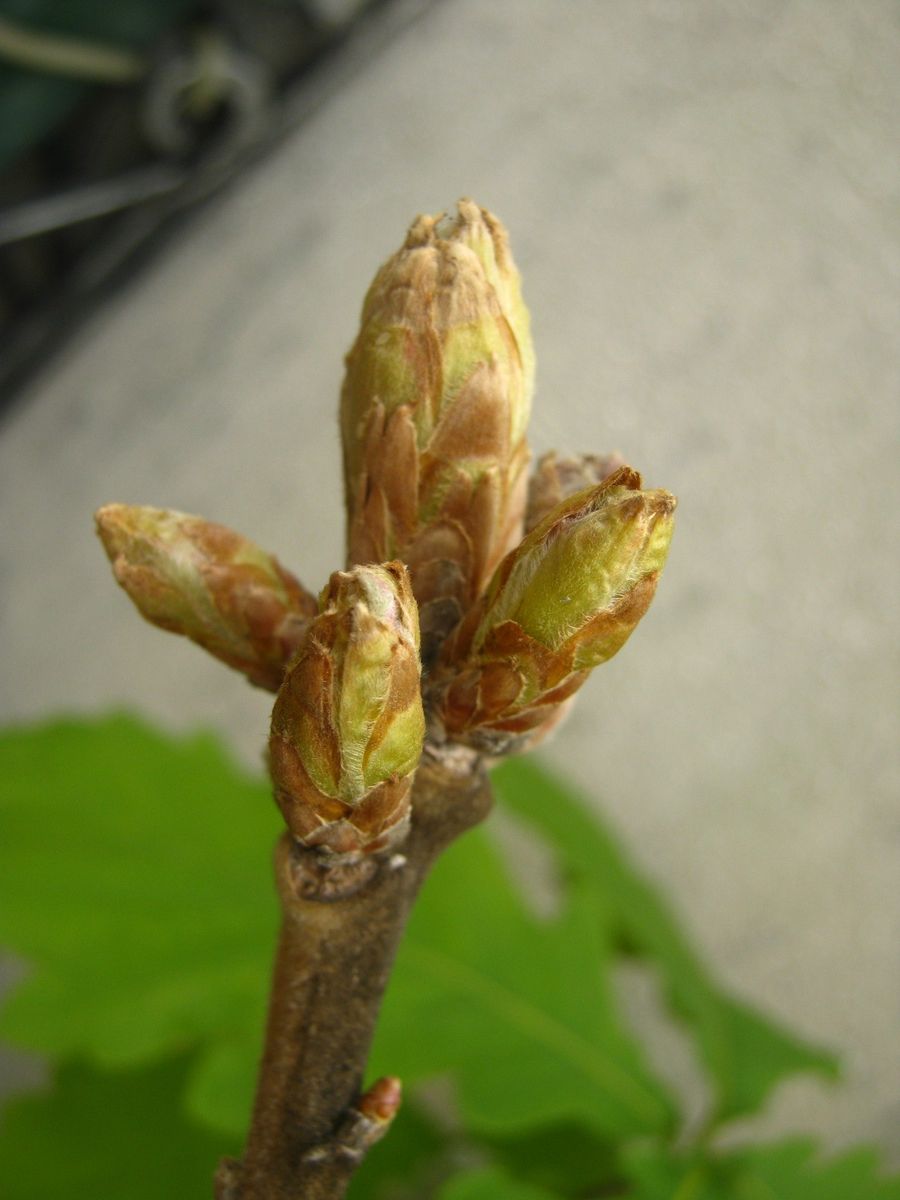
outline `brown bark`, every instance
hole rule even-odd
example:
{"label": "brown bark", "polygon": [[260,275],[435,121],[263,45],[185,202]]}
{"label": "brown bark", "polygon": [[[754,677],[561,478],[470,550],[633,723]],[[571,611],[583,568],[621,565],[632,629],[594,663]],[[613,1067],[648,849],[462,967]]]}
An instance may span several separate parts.
{"label": "brown bark", "polygon": [[[353,867],[326,867],[315,851],[299,848],[287,834],[279,845],[275,866],[284,918],[274,973],[266,1038],[251,1126],[243,1162],[224,1161],[216,1178],[217,1200],[340,1200],[367,1149],[386,1127],[400,1097],[386,1080],[361,1099],[363,1074],[384,989],[413,901],[436,856],[460,834],[487,816],[491,801],[486,773],[478,757],[455,750],[455,757],[427,752],[415,777],[412,831],[399,852],[380,860],[370,858]],[[375,1094],[391,1094],[392,1100],[372,1119]]]}

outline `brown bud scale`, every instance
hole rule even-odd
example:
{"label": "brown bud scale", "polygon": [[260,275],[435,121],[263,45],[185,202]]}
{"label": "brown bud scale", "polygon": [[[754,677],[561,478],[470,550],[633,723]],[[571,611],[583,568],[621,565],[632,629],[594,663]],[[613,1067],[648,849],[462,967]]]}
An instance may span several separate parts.
{"label": "brown bud scale", "polygon": [[349,354],[341,404],[348,525],[348,558],[351,563],[379,562],[395,556],[407,563],[420,609],[424,660],[429,664],[440,642],[479,593],[501,558],[521,537],[529,454],[525,438],[533,385],[533,360],[527,314],[519,293],[519,280],[502,226],[490,213],[463,199],[456,217],[420,217],[412,226],[403,247],[379,271],[364,304],[359,336]]}
{"label": "brown bud scale", "polygon": [[233,530],[196,516],[151,507],[109,504],[96,513],[97,528],[117,580],[146,619],[160,628],[186,636],[258,685],[276,692],[282,680],[285,664],[299,646],[318,607],[314,598],[276,559]]}
{"label": "brown bud scale", "polygon": [[667,492],[643,492],[638,473],[624,466],[596,486],[575,493],[552,510],[500,564],[485,593],[470,610],[445,647],[431,686],[430,703],[437,727],[443,734],[494,755],[527,749],[559,723],[562,711],[593,668],[613,656],[625,642],[651,603],[668,544],[675,501]]}

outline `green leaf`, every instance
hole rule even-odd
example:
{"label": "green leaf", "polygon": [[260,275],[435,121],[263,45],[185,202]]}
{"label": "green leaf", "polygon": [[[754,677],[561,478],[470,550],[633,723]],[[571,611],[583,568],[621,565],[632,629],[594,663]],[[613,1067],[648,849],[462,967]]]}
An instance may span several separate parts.
{"label": "green leaf", "polygon": [[[212,1126],[242,1134],[252,1097],[277,920],[269,857],[279,823],[266,786],[237,771],[210,737],[169,740],[126,717],[63,723],[1,735],[0,874],[5,883],[0,938],[31,964],[33,974],[10,999],[0,1022],[4,1033],[26,1047],[63,1057],[85,1056],[105,1066],[136,1065],[194,1044],[201,1047],[185,1078],[187,1108]],[[567,1124],[600,1146],[637,1133],[662,1134],[673,1125],[669,1100],[617,1012],[610,985],[611,969],[624,944],[659,963],[676,1006],[691,1022],[731,1111],[748,1111],[782,1073],[821,1060],[718,991],[693,957],[655,893],[628,867],[613,844],[555,783],[531,765],[515,763],[498,773],[500,788],[517,811],[551,838],[566,866],[568,881],[562,915],[555,921],[538,920],[525,909],[487,837],[477,830],[450,850],[423,891],[388,996],[370,1073],[400,1073],[408,1085],[444,1072],[452,1075],[463,1120],[495,1160],[517,1168],[502,1146],[527,1135],[533,1147]],[[565,1177],[544,1172],[533,1181],[560,1190]],[[606,1154],[596,1169],[610,1171]]]}
{"label": "green leaf", "polygon": [[557,1200],[556,1195],[540,1187],[518,1181],[500,1169],[488,1168],[459,1174],[438,1193],[438,1200]]}
{"label": "green leaf", "polygon": [[620,1180],[617,1145],[581,1126],[570,1124],[533,1129],[505,1138],[479,1137],[480,1147],[490,1153],[492,1159],[512,1173],[548,1190],[581,1197],[603,1194]]}
{"label": "green leaf", "polygon": [[[172,742],[126,717],[95,722],[64,722],[0,736],[0,769],[6,782],[0,815],[6,835],[0,848],[6,903],[0,923],[0,939],[31,963],[34,974],[10,999],[0,1021],[3,1033],[29,1048],[58,1056],[86,1055],[108,1066],[138,1063],[186,1045],[203,1044],[187,1083],[188,1110],[218,1128],[238,1133],[245,1129],[256,1071],[277,918],[269,863],[278,822],[266,787],[243,777],[208,736]],[[439,866],[415,914],[386,1007],[372,1074],[400,1072],[408,1084],[454,1068],[466,1117],[475,1126],[501,1134],[546,1122],[575,1121],[605,1133],[658,1132],[672,1124],[669,1103],[619,1019],[608,987],[613,941],[577,887],[560,922],[544,924],[527,915],[483,833],[465,838]],[[428,1032],[410,1039],[411,1026]]]}
{"label": "green leaf", "polygon": [[[194,1068],[186,1080],[185,1107],[192,1116],[218,1130],[239,1135],[245,1133],[249,1125],[259,1063],[262,1031],[262,1015],[257,1019],[249,1015],[246,1023],[229,1036],[218,1038],[214,1034],[204,1053],[198,1056]],[[268,985],[268,973],[260,983],[261,990]]]}
{"label": "green leaf", "polygon": [[610,989],[609,968],[614,948],[609,933],[598,921],[596,905],[584,903],[584,890],[574,885],[560,920],[541,923],[525,911],[485,833],[475,830],[450,849],[438,865],[414,912],[389,989],[375,1044],[372,1072],[398,1074],[409,1083],[443,1072],[452,1072],[467,1127],[499,1134],[519,1127],[566,1121],[581,1122],[593,1130],[614,1135],[665,1131],[673,1122],[667,1093],[648,1071],[640,1051],[620,1021]]}
{"label": "green leaf", "polygon": [[[749,1148],[735,1158],[740,1178],[754,1181],[760,1200],[828,1200],[900,1200],[900,1175],[886,1176],[881,1173],[880,1156],[871,1148],[859,1148],[830,1159],[816,1159],[814,1142],[806,1140],[794,1140],[777,1145]],[[747,1184],[743,1190],[750,1195]]]}
{"label": "green leaf", "polygon": [[[279,824],[268,789],[238,772],[209,735],[174,741],[122,716],[96,722],[69,721],[0,735],[0,776],[5,780],[0,806],[0,876],[4,880],[0,940],[30,963],[33,974],[13,993],[0,1018],[0,1032],[20,1045],[58,1057],[85,1056],[105,1066],[135,1064],[201,1041],[215,1046],[211,1057],[201,1056],[192,1070],[193,1088],[209,1099],[221,1080],[224,1046],[236,1039],[247,1059],[257,1058],[277,922],[277,908],[271,877],[271,849]],[[217,1094],[229,1128],[242,1128],[250,1095]],[[204,1081],[204,1071],[215,1071],[215,1082]]]}
{"label": "green leaf", "polygon": [[[627,1191],[628,1200],[727,1200],[734,1195],[728,1183],[721,1180],[721,1173],[703,1156],[677,1156],[667,1148],[649,1144],[624,1149],[621,1162],[631,1187]],[[751,1195],[744,1197],[735,1197],[734,1200],[765,1200]]]}
{"label": "green leaf", "polygon": [[783,1078],[796,1072],[814,1070],[833,1078],[838,1071],[832,1055],[797,1038],[757,1012],[726,994],[716,985],[687,942],[657,891],[631,866],[613,838],[569,787],[528,759],[512,759],[500,766],[492,776],[498,794],[509,808],[535,827],[556,848],[568,876],[587,881],[594,891],[601,920],[612,921],[620,947],[646,958],[660,970],[672,1009],[684,1019],[693,1034],[716,1091],[716,1119],[721,1120],[758,1111],[773,1087]]}
{"label": "green leaf", "polygon": [[889,1178],[881,1174],[878,1155],[869,1149],[855,1150],[832,1159],[817,1159],[815,1145],[811,1140],[799,1139],[771,1145],[750,1148],[717,1156],[700,1152],[690,1155],[679,1155],[663,1147],[646,1145],[629,1149],[623,1155],[623,1167],[632,1187],[628,1200],[900,1200],[900,1175]]}
{"label": "green leaf", "polygon": [[4,1200],[158,1200],[162,1197],[190,1198],[210,1195],[213,1171],[222,1155],[235,1153],[237,1146],[183,1119],[179,1108],[188,1064],[184,1057],[125,1072],[103,1073],[81,1063],[63,1066],[52,1093],[19,1099],[7,1108],[0,1123],[0,1170]]}
{"label": "green leaf", "polygon": [[446,1173],[445,1161],[448,1157],[451,1141],[410,1099],[405,1098],[399,1113],[392,1123],[388,1135],[369,1150],[360,1168],[354,1175],[349,1191],[349,1200],[419,1200],[432,1192],[427,1183],[436,1170]]}

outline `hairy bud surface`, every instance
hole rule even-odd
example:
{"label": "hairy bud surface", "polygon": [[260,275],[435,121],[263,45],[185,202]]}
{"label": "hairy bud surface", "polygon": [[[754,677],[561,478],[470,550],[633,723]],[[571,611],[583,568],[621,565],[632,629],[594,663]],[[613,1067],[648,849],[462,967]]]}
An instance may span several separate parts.
{"label": "hairy bud surface", "polygon": [[186,636],[222,661],[245,674],[255,684],[276,692],[281,683],[285,664],[298,647],[317,608],[316,599],[275,558],[233,530],[192,515],[152,507],[109,504],[96,513],[97,529],[118,581],[146,620],[164,629]]}

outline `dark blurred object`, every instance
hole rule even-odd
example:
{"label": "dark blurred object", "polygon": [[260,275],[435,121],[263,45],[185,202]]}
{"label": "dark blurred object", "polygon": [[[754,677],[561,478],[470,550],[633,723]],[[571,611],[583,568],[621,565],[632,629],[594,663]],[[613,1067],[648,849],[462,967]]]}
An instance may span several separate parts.
{"label": "dark blurred object", "polygon": [[116,0],[4,0],[0,18],[0,403],[9,398],[32,366],[83,315],[85,300],[113,281],[172,215],[209,195],[301,118],[342,75],[338,63],[353,66],[428,5],[425,0]]}

